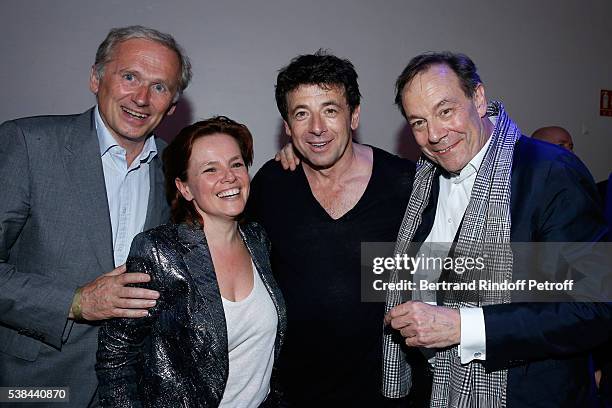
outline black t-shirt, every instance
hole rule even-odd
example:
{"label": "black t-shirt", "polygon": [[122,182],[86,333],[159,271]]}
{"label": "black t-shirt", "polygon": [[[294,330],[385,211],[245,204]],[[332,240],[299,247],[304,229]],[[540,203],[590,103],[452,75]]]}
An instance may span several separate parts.
{"label": "black t-shirt", "polygon": [[360,268],[361,242],[394,242],[409,199],[414,177],[414,163],[373,147],[373,172],[363,196],[353,208],[337,220],[332,219],[318,202],[312,193],[302,167],[293,172],[283,170],[279,163],[272,160],[265,164],[253,179],[247,212],[250,218],[260,223],[266,230],[272,245],[272,269],[286,300],[288,319],[287,337],[279,360],[279,377],[287,398],[292,404],[312,407],[333,404],[340,406],[364,406],[361,404],[382,402],[381,394],[383,303],[361,303]]}

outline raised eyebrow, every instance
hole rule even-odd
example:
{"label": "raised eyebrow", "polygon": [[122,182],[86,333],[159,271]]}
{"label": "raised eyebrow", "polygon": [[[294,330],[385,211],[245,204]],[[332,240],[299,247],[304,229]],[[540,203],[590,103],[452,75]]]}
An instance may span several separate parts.
{"label": "raised eyebrow", "polygon": [[[202,162],[197,165],[200,167],[200,168],[206,166],[216,164],[220,163],[219,162],[218,160],[209,160],[211,161]],[[231,162],[237,160],[242,160],[242,156],[240,155],[235,155],[228,160],[228,162]]]}
{"label": "raised eyebrow", "polygon": [[454,101],[450,99],[442,99],[441,101],[437,103],[435,108],[437,109],[442,107],[448,104],[452,104]]}
{"label": "raised eyebrow", "polygon": [[[134,75],[140,79],[142,79],[142,77],[139,71],[129,68],[123,68],[125,69],[120,69],[119,71],[121,75],[128,74]],[[149,81],[152,84],[160,84],[166,87],[166,88],[170,88],[170,86],[167,81],[160,78],[155,78]]]}
{"label": "raised eyebrow", "polygon": [[322,103],[323,108],[324,107],[333,106],[340,108],[340,104],[336,101],[332,100],[328,101],[326,101]]}
{"label": "raised eyebrow", "polygon": [[159,78],[155,78],[157,79],[153,79],[151,82],[155,84],[161,84],[167,87],[168,88],[170,88],[172,82],[175,82],[173,81],[171,79],[169,83],[168,80],[166,80]]}
{"label": "raised eyebrow", "polygon": [[215,160],[210,160],[212,161],[207,161],[198,163],[198,168],[201,168],[209,165],[218,164],[219,162]]}
{"label": "raised eyebrow", "polygon": [[[443,99],[437,103],[434,108],[436,111],[443,106],[448,105],[446,104],[451,104],[453,101],[449,99]],[[407,121],[420,120],[424,120],[424,118],[417,116],[411,115],[407,115]]]}
{"label": "raised eyebrow", "polygon": [[411,115],[407,115],[407,121],[410,121],[408,122],[415,120],[423,120],[425,119],[419,116]]}
{"label": "raised eyebrow", "polygon": [[164,81],[160,79],[161,80],[154,79],[149,82],[150,86],[154,86],[161,85],[164,89],[165,90],[171,90],[171,88],[169,84]]}
{"label": "raised eyebrow", "polygon": [[123,69],[118,72],[122,75],[129,74],[136,76],[139,76],[138,73],[130,69]]}

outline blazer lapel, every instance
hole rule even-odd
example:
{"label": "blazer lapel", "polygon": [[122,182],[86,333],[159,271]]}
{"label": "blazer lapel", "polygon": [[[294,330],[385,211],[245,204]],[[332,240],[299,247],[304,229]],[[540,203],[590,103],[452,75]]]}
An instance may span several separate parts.
{"label": "blazer lapel", "polygon": [[[144,228],[145,231],[155,227],[168,221],[168,206],[166,205],[164,179],[161,158],[161,152],[158,147],[158,154],[150,161],[149,172],[150,188],[147,209],[147,213]],[[155,143],[159,146],[157,139]]]}
{"label": "blazer lapel", "polygon": [[416,231],[412,240],[413,243],[423,242],[429,235],[434,224],[439,193],[439,176],[435,174],[431,189],[429,202],[423,212],[421,222]]}
{"label": "blazer lapel", "polygon": [[102,271],[107,272],[111,271],[114,267],[111,224],[99,145],[95,125],[93,108],[76,118],[73,126],[67,133],[65,139],[63,161],[70,181],[74,189],[74,196],[81,205],[81,212],[72,215],[83,219],[83,228],[87,231],[87,235]]}
{"label": "blazer lapel", "polygon": [[[226,321],[222,301],[211,255],[202,228],[181,223],[178,227],[178,234],[181,244],[188,250],[183,254],[183,258],[194,287],[194,292],[200,296],[195,296],[191,318],[194,324],[205,326],[211,339],[214,344],[209,350],[222,365],[224,369],[228,369],[228,359],[227,354],[228,346]],[[279,288],[273,279],[265,243],[259,241],[248,225],[246,228],[239,227],[240,232],[255,265],[276,307],[279,319],[276,340],[275,354],[277,358],[286,328],[286,316],[284,300]]]}
{"label": "blazer lapel", "polygon": [[184,224],[179,224],[178,229],[179,240],[188,250],[182,255],[190,276],[195,293],[201,295],[194,298],[191,320],[197,325],[201,324],[205,327],[215,347],[210,347],[211,352],[216,354],[218,361],[223,361],[227,367],[227,352],[228,348],[225,316],[218,284],[210,252],[201,227]]}

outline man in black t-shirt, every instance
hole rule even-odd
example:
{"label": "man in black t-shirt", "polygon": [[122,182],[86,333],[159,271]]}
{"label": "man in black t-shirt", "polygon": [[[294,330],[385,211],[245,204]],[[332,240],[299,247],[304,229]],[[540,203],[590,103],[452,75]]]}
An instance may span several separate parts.
{"label": "man in black t-shirt", "polygon": [[286,301],[288,313],[288,331],[279,362],[279,376],[289,406],[319,407],[330,406],[405,406],[405,401],[387,400],[381,394],[383,303],[361,303],[360,268],[361,242],[390,242],[395,240],[410,195],[414,174],[414,164],[376,148],[353,142],[352,135],[359,125],[360,97],[356,73],[350,61],[320,52],[297,57],[277,75],[276,101],[284,122],[284,127],[302,164],[295,173],[283,170],[281,164],[272,160],[264,165],[253,179],[248,209],[249,216],[264,226],[272,243],[272,267]]}

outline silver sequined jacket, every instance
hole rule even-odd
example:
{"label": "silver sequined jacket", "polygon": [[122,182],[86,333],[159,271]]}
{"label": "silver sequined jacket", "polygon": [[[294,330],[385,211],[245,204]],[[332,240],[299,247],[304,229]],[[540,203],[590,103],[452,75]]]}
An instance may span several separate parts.
{"label": "silver sequined jacket", "polygon": [[[209,250],[201,227],[184,224],[166,224],[137,235],[132,244],[127,264],[127,270],[150,273],[151,281],[141,286],[161,292],[156,306],[150,309],[149,317],[134,319],[113,319],[105,322],[100,331],[96,367],[99,384],[100,404],[105,407],[217,407],[221,400],[228,376],[228,358],[227,331],[221,297]],[[278,313],[278,323],[275,344],[275,362],[280,351],[286,329],[286,316],[284,300],[272,276],[269,258],[269,242],[262,227],[254,223],[239,226],[241,235],[265,286],[269,293]],[[268,401],[280,398],[274,386],[275,369],[273,370],[272,389]]]}

